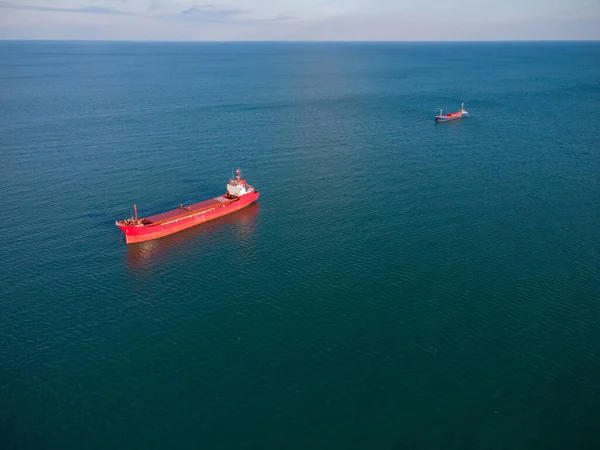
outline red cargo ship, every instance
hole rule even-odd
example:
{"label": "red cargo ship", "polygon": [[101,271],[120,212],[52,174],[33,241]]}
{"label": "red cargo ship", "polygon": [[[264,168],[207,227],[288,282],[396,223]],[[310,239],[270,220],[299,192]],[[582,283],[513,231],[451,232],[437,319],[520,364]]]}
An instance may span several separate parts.
{"label": "red cargo ship", "polygon": [[223,196],[186,206],[181,205],[177,209],[144,218],[138,218],[136,205],[134,205],[134,214],[132,218],[115,222],[116,226],[120,228],[125,235],[127,244],[136,243],[160,238],[239,210],[257,201],[261,193],[257,191],[243,179],[239,168],[236,179],[231,179],[227,185],[227,193]]}
{"label": "red cargo ship", "polygon": [[440,110],[440,114],[439,115],[435,117],[436,122],[442,122],[460,119],[468,117],[468,113],[464,108],[464,103],[462,103],[461,108],[459,111],[452,113],[444,115],[442,115],[442,110]]}

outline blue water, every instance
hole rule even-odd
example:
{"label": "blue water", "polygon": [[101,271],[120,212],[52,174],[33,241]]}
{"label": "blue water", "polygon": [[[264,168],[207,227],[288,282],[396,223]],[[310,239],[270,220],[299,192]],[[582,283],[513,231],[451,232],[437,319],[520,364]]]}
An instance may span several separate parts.
{"label": "blue water", "polygon": [[[3,216],[0,250],[0,447],[7,449],[444,449],[600,449],[600,74],[600,43],[359,44],[16,42],[0,41],[0,210]],[[143,216],[222,194],[232,169],[239,166],[262,195],[259,203],[241,212],[160,240],[127,246],[113,221],[130,216],[133,202]],[[435,125],[436,113],[456,111],[464,101],[469,119]]]}

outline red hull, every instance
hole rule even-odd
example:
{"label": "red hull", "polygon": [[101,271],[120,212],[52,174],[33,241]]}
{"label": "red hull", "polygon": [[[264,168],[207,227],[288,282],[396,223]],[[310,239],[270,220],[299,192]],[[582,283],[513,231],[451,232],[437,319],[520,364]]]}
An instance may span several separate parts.
{"label": "red hull", "polygon": [[448,114],[441,116],[436,116],[436,121],[441,122],[455,120],[456,120],[468,117],[467,113],[456,112],[454,113]]}
{"label": "red hull", "polygon": [[185,208],[181,208],[153,216],[144,219],[145,224],[133,225],[128,225],[117,221],[117,226],[122,230],[125,235],[127,244],[136,243],[160,238],[223,216],[239,210],[257,201],[260,195],[259,191],[254,191],[235,199],[220,197],[193,205]]}

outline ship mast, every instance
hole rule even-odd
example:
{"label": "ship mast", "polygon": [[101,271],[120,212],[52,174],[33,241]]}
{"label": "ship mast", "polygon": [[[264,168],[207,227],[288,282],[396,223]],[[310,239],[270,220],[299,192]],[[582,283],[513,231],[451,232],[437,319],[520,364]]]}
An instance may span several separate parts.
{"label": "ship mast", "polygon": [[138,220],[138,216],[136,204],[134,204],[133,207],[134,213],[134,217],[136,221]]}

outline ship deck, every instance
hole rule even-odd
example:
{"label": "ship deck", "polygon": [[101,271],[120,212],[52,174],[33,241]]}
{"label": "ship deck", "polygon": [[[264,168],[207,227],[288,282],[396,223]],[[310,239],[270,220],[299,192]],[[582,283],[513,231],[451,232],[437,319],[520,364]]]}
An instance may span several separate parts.
{"label": "ship deck", "polygon": [[151,224],[182,216],[184,216],[200,211],[230,200],[222,196],[189,205],[184,205],[184,209],[179,208],[151,216],[146,217],[147,224]]}

